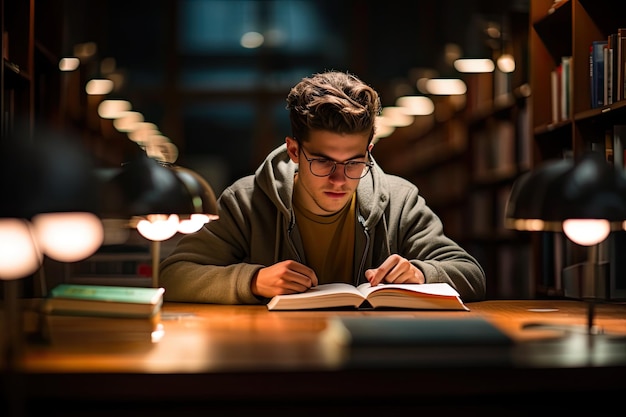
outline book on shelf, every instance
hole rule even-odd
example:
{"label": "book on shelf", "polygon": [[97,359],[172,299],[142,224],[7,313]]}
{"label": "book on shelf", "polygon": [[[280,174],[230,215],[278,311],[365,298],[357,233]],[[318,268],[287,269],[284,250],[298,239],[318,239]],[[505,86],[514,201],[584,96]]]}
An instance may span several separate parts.
{"label": "book on shelf", "polygon": [[596,108],[604,106],[604,53],[607,44],[607,40],[600,40],[598,41],[593,41],[590,46],[589,61],[590,77],[591,99],[591,108]]}
{"label": "book on shelf", "polygon": [[561,119],[561,97],[562,99],[561,90],[562,66],[563,65],[559,64],[551,71],[550,76],[550,92],[551,114],[551,119],[552,123],[558,123]]}
{"label": "book on shelf", "polygon": [[561,82],[560,91],[561,96],[560,99],[560,120],[563,121],[569,120],[572,108],[572,102],[571,104],[572,94],[572,56],[563,56],[561,59],[561,66],[562,68],[560,82]]}
{"label": "book on shelf", "polygon": [[268,310],[296,310],[340,308],[392,308],[426,310],[462,310],[469,311],[468,307],[464,304],[456,290],[447,283],[407,284],[380,284],[374,287],[367,283],[356,286],[346,283],[331,283],[319,285],[301,293],[274,296],[267,305]]}
{"label": "book on shelf", "polygon": [[619,28],[617,32],[617,40],[614,55],[616,62],[616,69],[615,82],[616,90],[614,96],[614,101],[622,101],[625,97],[624,95],[626,78],[625,74],[626,56],[626,28]]}
{"label": "book on shelf", "polygon": [[64,284],[60,284],[51,290],[49,296],[43,300],[42,311],[49,314],[81,315],[123,317],[151,317],[160,311],[163,301],[164,288],[133,287],[98,285]]}
{"label": "book on shelf", "polygon": [[607,44],[603,47],[604,73],[603,89],[604,97],[603,104],[608,105],[613,103],[613,50],[611,46],[611,36],[609,36],[607,40]]}

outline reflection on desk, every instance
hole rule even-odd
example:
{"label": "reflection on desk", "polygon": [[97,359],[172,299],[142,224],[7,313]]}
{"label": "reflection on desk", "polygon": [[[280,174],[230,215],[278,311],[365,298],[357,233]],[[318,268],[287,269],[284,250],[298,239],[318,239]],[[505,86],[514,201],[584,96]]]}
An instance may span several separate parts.
{"label": "reflection on desk", "polygon": [[[533,401],[548,396],[560,411],[569,404],[578,411],[588,406],[597,411],[622,400],[618,393],[626,393],[626,342],[622,339],[594,338],[593,344],[582,332],[565,336],[557,330],[523,329],[527,323],[574,324],[585,327],[585,304],[576,301],[527,300],[523,301],[486,301],[468,304],[471,312],[397,311],[310,311],[270,312],[263,306],[231,306],[166,303],[163,308],[164,337],[157,344],[60,347],[34,343],[28,344],[20,376],[26,389],[23,395],[30,415],[68,415],[97,410],[113,413],[148,411],[154,416],[185,413],[227,412],[231,415],[258,415],[271,410],[274,415],[313,415],[330,410],[346,410],[369,414],[420,409],[424,411],[463,409],[499,412],[509,415],[524,415],[536,406]],[[446,350],[449,360],[432,361],[432,357],[405,350],[401,361],[397,352],[380,344],[374,360],[358,360],[343,332],[333,325],[337,317],[411,318],[418,320],[484,318],[516,342],[497,353],[507,360],[480,361],[462,346]],[[611,334],[626,335],[626,305],[603,304],[596,307],[597,323]],[[603,397],[602,404],[597,404],[598,394]],[[45,410],[38,409],[36,404],[45,404]]]}

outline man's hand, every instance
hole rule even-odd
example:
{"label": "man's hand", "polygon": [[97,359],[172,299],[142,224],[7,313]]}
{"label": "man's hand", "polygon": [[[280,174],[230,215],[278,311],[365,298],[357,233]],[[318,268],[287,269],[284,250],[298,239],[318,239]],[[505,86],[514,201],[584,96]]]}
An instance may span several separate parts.
{"label": "man's hand", "polygon": [[365,276],[372,286],[377,285],[382,282],[391,283],[409,283],[422,284],[426,281],[422,271],[417,268],[406,259],[396,254],[392,254],[377,268],[366,270]]}
{"label": "man's hand", "polygon": [[276,295],[283,294],[291,294],[304,292],[310,288],[318,285],[318,279],[314,271],[310,268],[302,264],[292,260],[287,260],[275,264],[271,266],[260,269],[257,274],[253,279],[251,285],[251,289],[254,294],[261,297],[270,298]]}

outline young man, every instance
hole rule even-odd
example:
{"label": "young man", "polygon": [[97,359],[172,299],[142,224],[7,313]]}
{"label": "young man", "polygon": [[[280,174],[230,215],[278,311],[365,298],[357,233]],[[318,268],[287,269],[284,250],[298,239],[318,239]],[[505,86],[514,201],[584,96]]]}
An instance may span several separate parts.
{"label": "young man", "polygon": [[457,290],[464,301],[482,300],[485,295],[485,274],[477,261],[443,233],[442,223],[426,204],[415,185],[401,178],[384,173],[371,156],[375,117],[380,113],[380,100],[376,91],[351,74],[331,71],[305,78],[292,89],[287,97],[292,133],[285,143],[270,153],[255,174],[238,180],[223,192],[219,199],[219,220],[208,223],[200,232],[183,237],[170,255],[161,264],[161,284],[166,288],[165,299],[171,301],[235,304],[261,304],[278,294],[300,293],[319,284],[340,281],[358,284],[368,281],[373,285],[381,283],[422,283],[447,282]]}

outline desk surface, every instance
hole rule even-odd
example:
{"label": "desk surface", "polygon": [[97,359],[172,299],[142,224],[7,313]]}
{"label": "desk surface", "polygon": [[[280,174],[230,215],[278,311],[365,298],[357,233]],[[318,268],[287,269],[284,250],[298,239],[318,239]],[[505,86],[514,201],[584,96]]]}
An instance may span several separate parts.
{"label": "desk surface", "polygon": [[[531,323],[564,324],[585,327],[587,310],[583,302],[557,300],[469,302],[470,312],[398,311],[316,311],[270,312],[263,306],[231,306],[166,303],[163,309],[164,337],[156,344],[106,346],[55,346],[28,344],[21,377],[28,388],[25,397],[67,407],[68,400],[106,400],[114,404],[120,401],[171,402],[189,401],[193,404],[225,404],[257,401],[254,406],[271,401],[304,401],[308,398],[343,401],[368,398],[375,390],[377,401],[395,402],[411,398],[439,402],[444,393],[459,401],[478,402],[482,398],[496,394],[508,402],[513,394],[531,395],[548,392],[554,396],[575,392],[626,393],[626,342],[622,339],[589,338],[577,332],[564,338],[559,330],[531,330],[523,327]],[[510,336],[516,343],[492,361],[473,358],[463,349],[456,348],[450,358],[464,358],[448,362],[410,353],[399,361],[396,350],[379,351],[376,360],[353,362],[353,353],[330,324],[335,316],[363,316],[367,315],[424,318],[484,317]],[[611,334],[626,335],[626,305],[601,304],[596,306],[596,323]]]}
{"label": "desk surface", "polygon": [[[585,330],[587,312],[585,304],[574,301],[487,301],[469,304],[471,311],[296,311],[269,312],[264,306],[236,306],[166,303],[163,309],[164,336],[158,343],[148,344],[69,346],[29,345],[25,361],[26,370],[37,372],[133,372],[184,373],[295,369],[335,369],[345,364],[349,353],[345,341],[329,324],[334,317],[373,316],[377,317],[452,318],[485,317],[522,346],[530,345],[534,341],[549,340],[562,334],[558,331],[546,329],[532,330],[523,326],[533,323],[576,325]],[[610,333],[626,335],[626,305],[602,304],[596,307],[596,323]],[[578,348],[576,355],[585,362],[567,362],[563,352],[556,356],[551,366],[575,366],[588,364],[594,357],[586,358]],[[531,366],[534,360],[546,360],[530,356],[517,358]],[[616,355],[610,360],[620,365],[625,358]]]}

